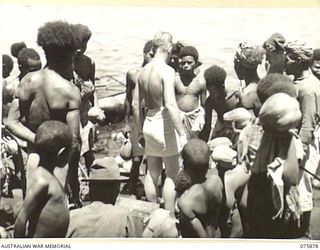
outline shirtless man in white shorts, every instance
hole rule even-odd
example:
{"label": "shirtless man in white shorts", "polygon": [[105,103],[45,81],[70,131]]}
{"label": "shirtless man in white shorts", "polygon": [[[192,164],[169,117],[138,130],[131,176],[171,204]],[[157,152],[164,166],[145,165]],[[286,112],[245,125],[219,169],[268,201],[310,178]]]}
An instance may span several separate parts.
{"label": "shirtless man in white shorts", "polygon": [[[187,141],[185,131],[180,118],[178,108],[175,97],[174,83],[175,79],[175,71],[167,64],[170,58],[172,46],[172,35],[166,32],[158,32],[153,40],[154,44],[154,59],[143,68],[138,80],[138,87],[135,89],[133,101],[133,111],[135,120],[140,136],[140,143],[145,145],[145,152],[147,156],[148,167],[154,186],[148,187],[146,191],[147,197],[149,201],[156,202],[158,197],[157,190],[157,183],[162,170],[162,164],[164,163],[166,174],[166,179],[164,183],[162,195],[165,209],[170,210],[172,216],[174,216],[174,208],[176,192],[174,182],[179,169],[179,153],[182,147]],[[144,98],[147,114],[144,121],[142,117],[141,103]]]}

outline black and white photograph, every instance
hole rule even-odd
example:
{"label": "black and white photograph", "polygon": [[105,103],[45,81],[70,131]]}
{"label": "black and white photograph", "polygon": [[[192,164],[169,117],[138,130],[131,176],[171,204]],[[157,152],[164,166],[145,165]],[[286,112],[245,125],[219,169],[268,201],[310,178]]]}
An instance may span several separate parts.
{"label": "black and white photograph", "polygon": [[[320,35],[320,8],[236,8],[140,6],[111,6],[100,4],[16,4],[7,2],[0,4],[2,69],[2,110],[0,184],[0,238],[10,239],[19,238],[50,238],[137,239],[164,238],[181,242],[188,239],[209,238],[213,240],[297,240],[299,248],[319,248],[320,232]],[[68,245],[52,247],[43,245],[43,248],[68,248]],[[2,244],[1,248],[15,248],[8,245]]]}

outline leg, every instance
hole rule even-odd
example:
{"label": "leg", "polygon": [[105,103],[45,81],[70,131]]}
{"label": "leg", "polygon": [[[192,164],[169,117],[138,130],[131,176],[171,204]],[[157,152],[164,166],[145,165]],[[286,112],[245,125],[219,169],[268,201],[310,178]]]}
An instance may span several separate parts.
{"label": "leg", "polygon": [[130,172],[129,185],[129,189],[130,195],[137,195],[137,185],[139,177],[139,168],[142,161],[143,156],[134,156],[132,160],[132,164]]}
{"label": "leg", "polygon": [[89,176],[90,168],[92,164],[95,159],[92,149],[93,147],[93,129],[91,128],[88,135],[89,150],[85,153],[83,155],[85,160],[86,170],[87,168],[87,173]]}
{"label": "leg", "polygon": [[175,182],[177,175],[179,171],[179,155],[173,155],[175,156],[165,157],[163,160],[165,165],[166,173],[166,178],[164,183],[162,195],[164,199],[164,205],[165,209],[169,210],[171,214],[172,217],[174,217],[175,205],[176,194],[175,187]]}
{"label": "leg", "polygon": [[22,189],[23,197],[24,199],[26,192],[26,176],[25,169],[23,161],[22,152],[20,146],[18,149],[18,154],[14,155],[13,155],[12,159],[14,164],[15,169],[15,173],[21,176],[18,178],[20,179],[21,189]]}
{"label": "leg", "polygon": [[146,195],[148,200],[152,202],[157,202],[158,195],[157,188],[158,180],[161,173],[162,167],[162,160],[160,157],[148,156],[147,155],[148,173],[146,177],[146,181],[147,180],[149,174],[150,178],[151,176],[152,182],[153,183],[147,182],[148,185],[145,184],[145,189]]}
{"label": "leg", "polygon": [[88,151],[85,153],[83,155],[85,162],[86,169],[87,171],[88,176],[90,172],[90,168],[93,163],[95,159],[93,152],[94,151],[89,150],[91,151]]}
{"label": "leg", "polygon": [[75,150],[72,151],[69,161],[68,166],[67,183],[69,191],[69,201],[70,199],[72,204],[73,202],[78,207],[82,207],[80,200],[79,194],[80,190],[80,185],[78,177],[78,167],[80,155],[79,151]]}

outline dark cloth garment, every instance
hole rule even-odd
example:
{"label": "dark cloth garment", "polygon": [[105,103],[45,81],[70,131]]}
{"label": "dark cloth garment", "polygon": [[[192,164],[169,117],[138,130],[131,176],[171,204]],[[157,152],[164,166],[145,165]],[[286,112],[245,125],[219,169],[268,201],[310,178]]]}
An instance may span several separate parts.
{"label": "dark cloth garment", "polygon": [[105,204],[101,202],[97,201],[80,209],[71,210],[70,215],[70,221],[68,231],[66,237],[71,238],[80,238],[113,237],[141,237],[143,230],[143,222],[135,218],[130,215],[129,210],[109,204]]}
{"label": "dark cloth garment", "polygon": [[278,218],[274,220],[272,218],[277,212],[273,205],[273,202],[271,188],[271,180],[269,180],[265,172],[257,173],[253,173],[249,181],[248,186],[248,220],[249,230],[248,237],[253,238],[284,238],[284,224],[283,219]]}

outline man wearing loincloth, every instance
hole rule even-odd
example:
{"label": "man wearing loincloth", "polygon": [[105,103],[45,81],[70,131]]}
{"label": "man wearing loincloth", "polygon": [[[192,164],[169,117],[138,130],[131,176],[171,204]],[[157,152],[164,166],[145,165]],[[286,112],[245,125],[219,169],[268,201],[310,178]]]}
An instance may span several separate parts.
{"label": "man wearing loincloth", "polygon": [[[180,149],[182,144],[186,143],[186,134],[181,120],[179,116],[178,109],[175,97],[174,87],[175,71],[167,64],[170,58],[172,46],[172,35],[166,32],[157,32],[153,41],[155,54],[154,59],[143,68],[138,79],[138,86],[135,90],[133,100],[134,114],[141,140],[139,142],[143,144],[145,139],[145,152],[147,156],[147,162],[149,170],[154,186],[150,186],[146,190],[147,197],[149,201],[156,202],[158,197],[156,188],[162,168],[164,162],[167,177],[164,183],[162,195],[164,200],[164,208],[170,210],[172,216],[174,216],[174,206],[176,194],[174,188],[174,181],[177,175],[179,168],[178,162]],[[144,100],[147,111],[146,118],[142,120],[142,100]],[[180,139],[180,144],[178,140],[178,134]]]}
{"label": "man wearing loincloth", "polygon": [[206,86],[205,81],[200,79],[200,73],[196,74],[195,70],[198,65],[198,51],[192,46],[186,46],[181,49],[179,54],[180,64],[179,72],[176,73],[175,82],[175,89],[176,99],[180,112],[181,117],[189,138],[197,137],[197,136],[202,129],[204,124],[204,111],[203,107],[205,103],[206,97]]}
{"label": "man wearing loincloth", "polygon": [[137,195],[137,185],[139,174],[139,168],[143,158],[144,150],[138,143],[138,132],[134,122],[132,128],[130,128],[129,123],[129,118],[132,113],[132,105],[133,93],[135,88],[137,84],[138,78],[144,66],[152,60],[153,54],[152,50],[153,46],[152,40],[148,40],[143,49],[143,61],[142,65],[136,68],[132,69],[127,72],[126,79],[126,94],[125,107],[126,111],[125,120],[126,121],[125,132],[131,131],[130,139],[132,144],[132,166],[130,171],[129,188],[130,195],[135,196]]}

